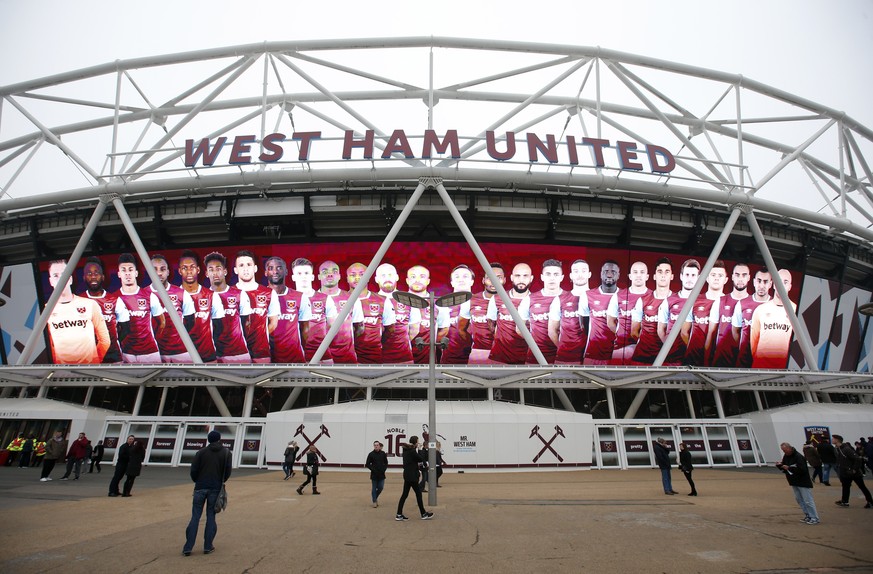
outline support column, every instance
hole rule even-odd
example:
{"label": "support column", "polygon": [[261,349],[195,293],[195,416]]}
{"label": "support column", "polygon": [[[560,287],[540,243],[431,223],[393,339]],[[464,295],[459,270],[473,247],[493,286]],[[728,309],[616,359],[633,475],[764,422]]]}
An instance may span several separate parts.
{"label": "support column", "polygon": [[694,407],[691,391],[686,388],[686,398],[688,405],[689,412],[692,418],[697,418]]}
{"label": "support column", "polygon": [[[829,393],[825,391],[822,391],[818,393],[818,395],[820,402],[825,403],[832,403],[831,397],[830,397]],[[870,401],[866,401],[864,402],[868,402]]]}
{"label": "support column", "polygon": [[[496,288],[497,292],[513,319],[519,332],[525,340],[529,348],[536,359],[539,365],[548,366],[548,363],[540,350],[505,289],[494,273],[487,258],[446,190],[440,178],[434,178],[432,182],[456,224],[470,247],[483,270]],[[576,412],[564,389],[556,389],[555,392],[565,409],[571,412]]]}
{"label": "support column", "polygon": [[616,413],[613,393],[613,389],[610,387],[606,387],[606,397],[608,406],[609,418],[613,420],[617,418]]}
{"label": "support column", "polygon": [[713,389],[713,392],[716,406],[719,419],[726,419],[725,415],[724,410],[719,391],[718,389]]}
{"label": "support column", "polygon": [[216,386],[207,384],[206,389],[213,401],[221,416],[229,418],[233,416],[230,412],[224,400],[221,396]]}
{"label": "support column", "polygon": [[187,351],[195,364],[202,364],[203,362],[196,347],[193,343],[188,332],[185,328],[181,318],[175,311],[175,307],[160,279],[151,264],[151,258],[142,241],[120,198],[116,196],[112,198],[112,203],[118,214],[131,240],[147,274],[151,281],[151,288],[157,295],[165,309],[170,322],[176,330]]}
{"label": "support column", "polygon": [[49,318],[63,291],[63,287],[72,276],[74,270],[105,211],[107,205],[101,200],[96,206],[91,217],[68,260],[67,265],[60,277],[57,286],[52,293],[30,334],[24,348],[21,353],[16,364],[21,365],[27,364],[31,357],[36,340],[42,335]]}
{"label": "support column", "polygon": [[762,401],[760,396],[760,392],[758,390],[754,390],[756,391],[753,391],[754,396],[757,405],[758,411],[763,411],[764,409]]}
{"label": "support column", "polygon": [[36,398],[45,398],[47,394],[48,389],[48,385],[42,384],[39,389]]}
{"label": "support column", "polygon": [[163,416],[168,390],[168,387],[163,387],[160,400],[159,405],[157,412],[157,416]]}
{"label": "support column", "polygon": [[280,410],[281,411],[289,410],[294,404],[301,393],[304,387],[294,387],[285,402],[282,406]]}
{"label": "support column", "polygon": [[140,385],[137,390],[137,394],[134,405],[132,411],[132,416],[139,416],[139,413],[143,399],[145,386],[144,385]]}
{"label": "support column", "polygon": [[253,404],[254,394],[255,388],[254,384],[246,386],[244,398],[244,402],[242,416],[246,418],[251,417],[251,412]]}
{"label": "support column", "polygon": [[347,302],[339,312],[320,345],[309,362],[310,365],[318,365],[346,318],[352,310],[356,301],[367,288],[368,283],[382,259],[427,187],[420,181],[418,185],[389,231],[376,253],[371,260],[364,274],[356,288],[352,291]]}
{"label": "support column", "polygon": [[88,407],[92,396],[93,390],[93,386],[89,386],[86,391],[86,395],[83,402],[83,406]]}
{"label": "support column", "polygon": [[335,405],[339,404],[340,392],[340,391],[339,387],[334,387],[334,403]]}
{"label": "support column", "polygon": [[[774,286],[783,302],[790,302],[787,291],[779,278],[778,269],[766,243],[765,239],[752,210],[748,209],[746,216],[759,250],[772,277]],[[795,337],[800,345],[806,364],[806,368],[813,371],[819,371],[818,362],[808,332],[797,316],[793,304],[784,304],[784,309],[793,328]]]}
{"label": "support column", "polygon": [[647,394],[647,389],[639,389],[631,404],[625,414],[624,414],[623,418],[628,419],[634,418],[638,410],[641,405]]}
{"label": "support column", "polygon": [[669,353],[674,343],[680,334],[681,328],[706,283],[706,279],[714,266],[742,211],[741,206],[736,206],[731,213],[699,276],[698,280],[685,302],[672,329],[668,334],[652,366],[661,366]]}
{"label": "support column", "polygon": [[487,395],[487,400],[490,401],[494,401],[494,389],[490,387],[486,389]]}

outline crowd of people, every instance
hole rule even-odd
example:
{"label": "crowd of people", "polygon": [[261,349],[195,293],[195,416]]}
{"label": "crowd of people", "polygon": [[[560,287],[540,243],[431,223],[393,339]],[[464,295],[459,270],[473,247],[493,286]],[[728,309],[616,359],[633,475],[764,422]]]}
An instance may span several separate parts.
{"label": "crowd of people", "polygon": [[[653,365],[673,328],[678,332],[661,362],[668,365],[785,369],[794,328],[769,271],[740,262],[729,267],[718,260],[706,277],[700,277],[701,263],[688,258],[677,269],[668,257],[656,261],[652,275],[646,262],[634,261],[623,278],[619,263],[609,259],[600,264],[599,285],[590,283],[595,270],[584,258],[567,265],[555,259],[546,259],[538,277],[543,289],[531,290],[536,278],[530,264],[517,263],[507,272],[501,262],[490,263],[490,273],[462,264],[452,268],[448,282],[453,292],[472,292],[472,300],[454,307],[438,308],[435,320],[439,340],[448,342],[436,357],[440,364],[538,364],[541,355],[548,364],[625,365]],[[279,256],[260,258],[248,250],[239,251],[231,261],[216,251],[204,257],[186,249],[173,267],[164,255],[154,254],[149,262],[166,291],[180,321],[172,320],[153,286],[141,287],[136,259],[130,254],[119,255],[116,272],[121,287],[112,293],[106,290],[107,277],[100,258],[87,258],[81,274],[86,288],[79,296],[72,293],[72,278],[68,281],[48,323],[55,363],[192,363],[192,350],[205,362],[234,363],[303,363],[312,359],[368,269],[363,263],[351,263],[344,272],[348,290],[341,289],[341,266],[330,259],[316,266],[303,256],[288,263]],[[429,362],[430,310],[406,306],[393,296],[404,287],[395,265],[383,262],[372,274],[379,291],[370,291],[367,284],[320,356],[324,364],[425,364]],[[406,270],[405,290],[426,297],[432,278],[428,267],[416,263]],[[690,294],[699,281],[706,282],[682,325],[675,325]],[[49,284],[56,289],[67,262],[62,260],[49,264]],[[516,325],[516,316],[525,323],[539,353],[534,351]],[[778,279],[789,292],[793,284],[790,271],[780,269]],[[512,309],[497,295],[497,283],[506,284]],[[175,323],[180,323],[188,333],[193,349],[180,336]],[[570,289],[563,287],[567,271]]]}

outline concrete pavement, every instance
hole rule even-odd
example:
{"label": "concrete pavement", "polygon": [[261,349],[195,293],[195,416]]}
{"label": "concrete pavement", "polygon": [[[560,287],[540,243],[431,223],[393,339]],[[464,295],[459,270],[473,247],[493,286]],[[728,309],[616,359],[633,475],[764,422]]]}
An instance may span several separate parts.
{"label": "concrete pavement", "polygon": [[658,470],[544,472],[469,474],[444,473],[434,520],[420,521],[413,497],[406,502],[407,523],[393,521],[402,482],[399,474],[389,474],[379,509],[370,507],[368,473],[325,471],[319,477],[320,496],[295,494],[303,476],[284,482],[280,471],[236,470],[228,484],[229,508],[218,516],[219,530],[214,554],[202,555],[202,529],[192,557],[180,555],[190,508],[192,486],[185,468],[146,467],[129,498],[106,497],[113,467],[105,467],[102,474],[84,474],[80,481],[58,481],[63,469],[55,468],[53,482],[39,482],[39,469],[0,468],[0,571],[8,574],[54,572],[74,573],[279,572],[498,572],[708,572],[873,572],[873,510],[865,510],[856,488],[849,509],[834,506],[840,487],[815,486],[814,495],[823,522],[816,526],[805,525],[789,486],[777,470],[698,469],[693,473],[701,496],[691,498],[681,472],[672,472],[678,496],[663,495]]}

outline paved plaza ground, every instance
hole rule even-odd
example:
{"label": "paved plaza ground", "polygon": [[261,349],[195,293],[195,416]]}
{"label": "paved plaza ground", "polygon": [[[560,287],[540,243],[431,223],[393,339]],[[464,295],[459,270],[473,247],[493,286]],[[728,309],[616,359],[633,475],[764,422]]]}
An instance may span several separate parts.
{"label": "paved plaza ground", "polygon": [[180,554],[190,510],[192,485],[186,468],[145,467],[129,499],[106,497],[113,467],[105,467],[102,474],[84,474],[79,481],[59,481],[63,469],[56,468],[52,482],[39,482],[39,469],[0,468],[0,571],[5,574],[46,573],[167,573],[188,572],[241,573],[307,572],[311,573],[478,572],[511,573],[574,572],[633,573],[834,572],[873,573],[873,510],[867,510],[855,487],[849,509],[834,506],[840,487],[815,486],[814,495],[823,522],[815,527],[804,524],[790,488],[776,469],[700,469],[693,472],[701,496],[691,498],[681,472],[673,471],[674,485],[680,496],[662,494],[658,469],[468,474],[445,472],[431,522],[419,520],[413,497],[406,503],[407,522],[395,522],[394,516],[402,482],[399,474],[389,474],[379,509],[370,507],[368,473],[325,470],[319,477],[320,496],[295,494],[302,475],[285,482],[280,471],[236,470],[228,484],[229,508],[218,516],[219,530],[213,555],[202,554],[202,529],[192,557]]}

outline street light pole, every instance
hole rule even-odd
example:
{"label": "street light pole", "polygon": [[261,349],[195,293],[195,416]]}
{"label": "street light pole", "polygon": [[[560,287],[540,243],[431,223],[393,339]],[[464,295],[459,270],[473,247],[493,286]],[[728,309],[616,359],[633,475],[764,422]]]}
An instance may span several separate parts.
{"label": "street light pole", "polygon": [[449,293],[438,298],[432,293],[428,293],[428,299],[413,293],[396,291],[391,295],[394,300],[407,306],[422,309],[426,308],[430,311],[429,334],[429,360],[428,383],[428,479],[428,503],[431,507],[437,504],[436,464],[437,456],[436,407],[435,376],[436,348],[436,307],[453,307],[462,305],[472,299],[472,293],[466,291]]}
{"label": "street light pole", "polygon": [[436,411],[435,372],[436,350],[436,309],[434,292],[429,292],[429,299],[430,322],[429,353],[428,392],[428,429],[429,433],[428,456],[428,505],[434,507],[437,503],[436,461],[437,457]]}

